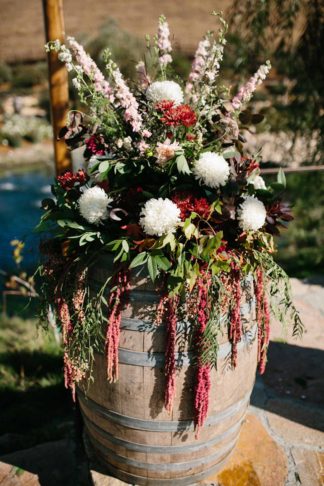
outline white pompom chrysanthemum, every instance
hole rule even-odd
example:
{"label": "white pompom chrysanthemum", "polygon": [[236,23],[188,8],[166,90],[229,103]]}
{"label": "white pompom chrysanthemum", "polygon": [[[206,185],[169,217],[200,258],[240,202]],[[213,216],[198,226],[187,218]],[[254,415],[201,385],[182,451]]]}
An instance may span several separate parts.
{"label": "white pompom chrysanthemum", "polygon": [[245,200],[241,204],[238,210],[238,214],[239,224],[241,228],[245,231],[251,230],[255,231],[259,229],[264,225],[266,218],[266,210],[263,202],[259,200],[253,196],[245,196]]}
{"label": "white pompom chrysanthemum", "polygon": [[104,220],[108,218],[109,214],[108,209],[108,205],[114,200],[108,196],[102,188],[98,187],[93,187],[85,189],[78,201],[79,209],[81,214],[88,222],[93,224],[98,225]]}
{"label": "white pompom chrysanthemum", "polygon": [[212,188],[217,188],[224,185],[227,181],[229,177],[230,172],[230,168],[227,162],[224,157],[220,155],[213,152],[203,152],[195,163],[193,170],[194,175],[199,181]]}
{"label": "white pompom chrysanthemum", "polygon": [[177,105],[181,104],[184,99],[183,92],[179,84],[173,81],[156,81],[149,86],[146,91],[146,95],[147,99],[155,103],[159,102],[163,100],[173,101]]}
{"label": "white pompom chrysanthemum", "polygon": [[151,199],[147,201],[141,212],[140,224],[144,230],[146,234],[154,236],[160,236],[171,232],[175,232],[177,226],[180,221],[180,210],[175,203],[174,203],[169,199],[158,198],[160,199]]}

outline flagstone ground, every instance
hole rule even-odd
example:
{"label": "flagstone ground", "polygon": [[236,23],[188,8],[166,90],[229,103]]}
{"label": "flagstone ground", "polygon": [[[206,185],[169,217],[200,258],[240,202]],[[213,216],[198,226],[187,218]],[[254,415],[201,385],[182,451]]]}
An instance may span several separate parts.
{"label": "flagstone ground", "polygon": [[[242,428],[238,445],[225,467],[222,471],[202,482],[203,486],[324,486],[324,341],[323,337],[324,323],[324,281],[304,282],[292,279],[295,302],[308,331],[301,342],[288,338],[286,343],[282,343],[282,335],[278,326],[273,326],[268,365],[265,376],[257,378],[248,414]],[[78,444],[78,440],[62,440],[43,444],[29,449],[23,449],[0,457],[0,486],[61,486],[87,486],[92,484],[96,486],[125,486],[125,483],[102,474],[96,464],[87,464]],[[14,440],[14,437],[0,438],[0,440]]]}

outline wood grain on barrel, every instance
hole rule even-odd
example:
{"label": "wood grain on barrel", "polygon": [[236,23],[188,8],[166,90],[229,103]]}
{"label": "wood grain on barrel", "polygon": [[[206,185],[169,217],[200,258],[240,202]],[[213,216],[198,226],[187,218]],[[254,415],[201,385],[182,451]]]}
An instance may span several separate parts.
{"label": "wood grain on barrel", "polygon": [[[201,480],[220,468],[235,446],[254,383],[257,355],[256,325],[252,300],[245,302],[242,306],[245,335],[238,348],[238,366],[234,371],[228,367],[228,355],[230,348],[226,331],[222,334],[217,370],[212,368],[209,413],[206,421],[196,440],[193,421],[194,368],[191,364],[191,353],[181,336],[186,330],[186,323],[179,323],[179,341],[176,349],[184,363],[177,371],[176,393],[172,415],[164,409],[165,379],[163,369],[164,354],[166,339],[164,327],[154,325],[154,316],[158,295],[143,276],[133,279],[129,302],[124,309],[121,329],[119,379],[117,383],[109,383],[106,378],[106,357],[102,354],[96,354],[92,382],[77,390],[86,430],[92,446],[110,473],[129,483],[148,485],[189,485]],[[93,288],[100,286],[108,276],[110,266],[101,265],[94,275]]]}

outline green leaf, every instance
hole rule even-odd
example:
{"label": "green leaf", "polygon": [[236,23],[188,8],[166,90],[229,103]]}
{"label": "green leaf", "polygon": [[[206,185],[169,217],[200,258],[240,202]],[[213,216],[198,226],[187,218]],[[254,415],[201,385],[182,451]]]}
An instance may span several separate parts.
{"label": "green leaf", "polygon": [[127,241],[126,240],[122,240],[122,247],[125,253],[128,253],[129,251],[129,245]]}
{"label": "green leaf", "polygon": [[148,271],[152,281],[154,282],[158,274],[158,270],[157,263],[154,256],[150,255],[149,254],[147,262],[148,270]]}
{"label": "green leaf", "polygon": [[130,269],[135,268],[143,264],[147,261],[148,256],[147,252],[141,252],[132,260],[129,266]]}
{"label": "green leaf", "polygon": [[191,172],[187,161],[185,156],[182,154],[176,158],[176,160],[177,168],[179,173],[188,174],[192,173]]}
{"label": "green leaf", "polygon": [[187,239],[190,240],[194,233],[196,229],[196,226],[192,223],[188,223],[190,224],[185,224],[183,228],[183,231]]}
{"label": "green leaf", "polygon": [[170,269],[171,265],[171,262],[163,255],[156,255],[155,258],[156,263],[159,269],[166,271]]}
{"label": "green leaf", "polygon": [[106,161],[101,162],[99,166],[99,172],[102,173],[107,171],[109,167],[109,162],[108,160],[104,160]]}
{"label": "green leaf", "polygon": [[277,181],[278,183],[284,185],[282,186],[286,187],[286,178],[284,172],[282,168],[280,168],[277,175]]}
{"label": "green leaf", "polygon": [[226,150],[222,153],[222,156],[226,159],[228,159],[239,156],[240,155],[238,151],[233,148],[230,148]]}

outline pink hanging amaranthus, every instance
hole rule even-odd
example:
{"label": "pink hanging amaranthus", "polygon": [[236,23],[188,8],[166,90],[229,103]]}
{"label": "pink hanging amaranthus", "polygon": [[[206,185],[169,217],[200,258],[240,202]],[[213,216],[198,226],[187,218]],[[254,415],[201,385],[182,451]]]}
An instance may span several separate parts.
{"label": "pink hanging amaranthus", "polygon": [[165,406],[167,411],[171,414],[176,388],[176,365],[175,354],[176,344],[177,322],[177,309],[179,301],[179,296],[171,297],[163,295],[161,298],[158,308],[158,318],[160,321],[164,318],[166,322],[166,327],[167,341],[165,355],[165,374],[166,378],[165,399]]}
{"label": "pink hanging amaranthus", "polygon": [[268,300],[266,295],[263,270],[259,267],[256,272],[255,285],[256,307],[256,317],[258,328],[258,360],[259,370],[260,374],[263,374],[265,370],[267,355],[267,351],[269,343],[270,337],[270,310]]}
{"label": "pink hanging amaranthus", "polygon": [[81,379],[81,375],[78,370],[73,364],[71,360],[67,351],[69,342],[69,337],[73,330],[73,326],[70,314],[69,307],[66,301],[62,296],[58,296],[55,300],[58,316],[61,323],[63,344],[65,348],[64,355],[64,384],[66,389],[71,389],[73,401],[75,401],[75,384],[78,379]]}
{"label": "pink hanging amaranthus", "polygon": [[108,301],[109,313],[106,337],[107,368],[107,377],[110,382],[115,382],[118,378],[118,352],[120,332],[121,317],[123,300],[129,289],[129,273],[125,270],[120,270],[117,274],[115,280],[115,288],[110,292],[109,303]]}
{"label": "pink hanging amaranthus", "polygon": [[196,436],[198,436],[199,430],[202,426],[207,416],[209,404],[209,394],[211,385],[210,374],[210,364],[203,362],[202,355],[204,351],[203,337],[209,318],[209,310],[208,294],[211,281],[210,275],[204,273],[198,278],[197,283],[198,294],[197,299],[198,316],[197,318],[196,343],[198,352],[198,356],[196,380],[194,404],[195,416],[194,420],[196,431]]}
{"label": "pink hanging amaranthus", "polygon": [[234,301],[232,308],[230,317],[229,338],[231,342],[232,346],[232,357],[231,355],[232,366],[235,368],[237,364],[237,343],[241,340],[242,336],[241,310],[241,298],[242,294],[241,285],[241,276],[239,270],[233,270],[232,283],[232,297]]}

